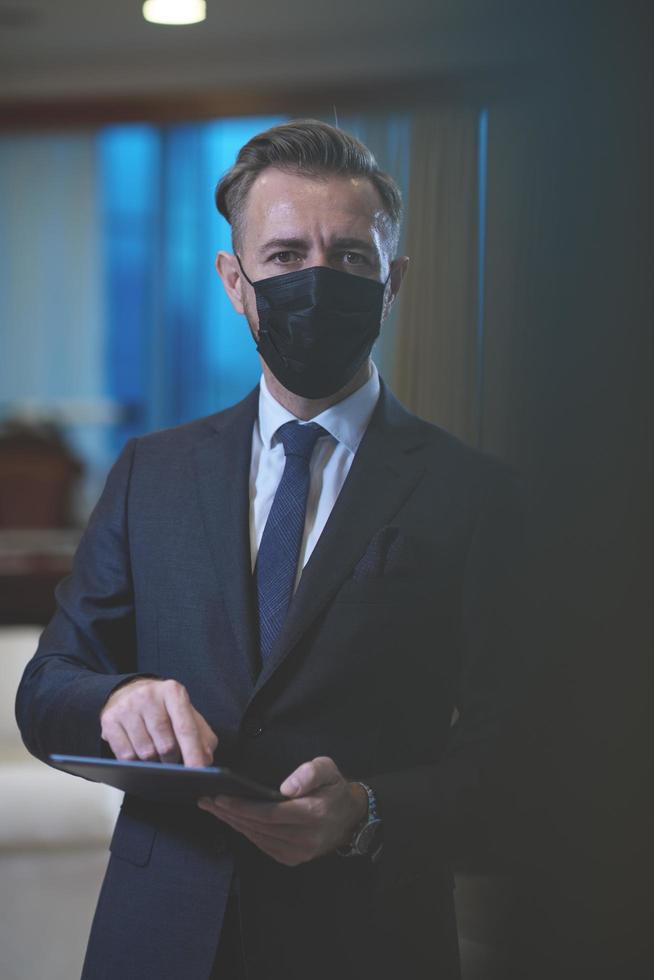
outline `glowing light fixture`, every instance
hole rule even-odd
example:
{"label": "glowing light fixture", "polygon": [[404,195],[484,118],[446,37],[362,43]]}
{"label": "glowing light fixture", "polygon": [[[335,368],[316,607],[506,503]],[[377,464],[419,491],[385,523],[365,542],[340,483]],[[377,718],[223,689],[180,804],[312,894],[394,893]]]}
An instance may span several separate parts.
{"label": "glowing light fixture", "polygon": [[145,0],[142,10],[145,20],[153,23],[169,25],[183,25],[197,23],[206,19],[206,0]]}

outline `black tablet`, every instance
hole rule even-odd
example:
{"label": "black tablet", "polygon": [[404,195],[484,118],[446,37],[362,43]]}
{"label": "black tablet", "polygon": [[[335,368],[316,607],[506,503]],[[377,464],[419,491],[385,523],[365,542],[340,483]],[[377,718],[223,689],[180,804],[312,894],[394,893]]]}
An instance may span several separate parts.
{"label": "black tablet", "polygon": [[222,794],[266,801],[280,802],[286,799],[281,793],[225,768],[209,767],[187,767],[181,764],[141,761],[129,761],[57,754],[51,754],[48,759],[58,768],[93,781],[105,783],[133,795],[156,801],[192,802],[202,797]]}

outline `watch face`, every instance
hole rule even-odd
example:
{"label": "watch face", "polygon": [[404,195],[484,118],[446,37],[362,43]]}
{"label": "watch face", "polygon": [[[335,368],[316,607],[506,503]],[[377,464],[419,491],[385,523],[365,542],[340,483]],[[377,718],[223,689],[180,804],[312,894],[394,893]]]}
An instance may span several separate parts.
{"label": "watch face", "polygon": [[381,827],[382,823],[380,819],[373,819],[364,826],[357,837],[356,844],[356,849],[359,853],[366,854],[372,850],[378,842],[381,832]]}

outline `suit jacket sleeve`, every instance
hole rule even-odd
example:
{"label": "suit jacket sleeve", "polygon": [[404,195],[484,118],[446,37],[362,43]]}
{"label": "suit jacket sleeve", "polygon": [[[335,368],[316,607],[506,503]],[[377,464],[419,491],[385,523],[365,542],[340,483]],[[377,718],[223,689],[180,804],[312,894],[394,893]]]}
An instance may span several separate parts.
{"label": "suit jacket sleeve", "polygon": [[45,762],[49,753],[71,754],[113,758],[112,750],[102,738],[99,718],[102,707],[114,689],[136,677],[157,675],[136,672],[136,641],[134,607],[128,541],[128,492],[136,441],[130,440],[113,467],[78,548],[72,573],[56,588],[57,610],[41,637],[37,651],[26,667],[16,696],[16,719],[24,741],[30,752]]}
{"label": "suit jacket sleeve", "polygon": [[494,462],[489,465],[484,489],[480,494],[465,562],[461,603],[461,645],[457,704],[458,720],[452,725],[445,753],[437,763],[363,778],[374,790],[384,827],[384,844],[380,864],[381,875],[404,876],[446,863],[467,851],[473,831],[478,832],[489,817],[503,750],[507,740],[518,667],[518,641],[523,609],[521,584],[524,576],[522,498],[514,472]]}

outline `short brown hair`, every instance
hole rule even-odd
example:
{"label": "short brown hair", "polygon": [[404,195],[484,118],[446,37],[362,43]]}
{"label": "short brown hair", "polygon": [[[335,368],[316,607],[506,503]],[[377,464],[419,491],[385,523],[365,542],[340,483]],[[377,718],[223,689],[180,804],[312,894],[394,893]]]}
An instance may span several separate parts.
{"label": "short brown hair", "polygon": [[355,176],[368,178],[379,193],[388,221],[393,253],[397,248],[402,210],[402,201],[400,189],[394,179],[379,168],[372,152],[355,137],[336,127],[318,120],[299,119],[273,127],[253,137],[240,149],[235,163],[220,179],[215,192],[216,207],[231,225],[233,242],[237,245],[241,242],[244,207],[248,192],[259,173],[269,167],[312,177],[331,175]]}

